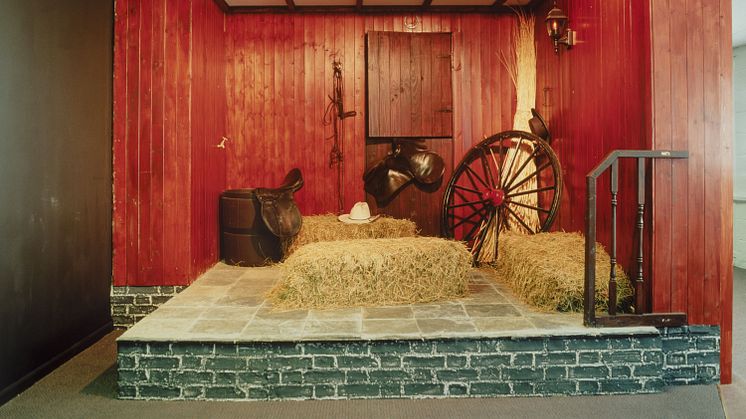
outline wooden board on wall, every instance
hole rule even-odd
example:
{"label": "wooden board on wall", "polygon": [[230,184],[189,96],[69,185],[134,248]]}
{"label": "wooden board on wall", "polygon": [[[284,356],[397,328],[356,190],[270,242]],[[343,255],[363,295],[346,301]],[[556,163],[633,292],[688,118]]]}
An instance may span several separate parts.
{"label": "wooden board on wall", "polygon": [[[688,160],[660,163],[654,178],[653,249],[654,253],[653,278],[653,308],[658,311],[686,311],[690,324],[718,324],[721,328],[721,383],[728,384],[732,379],[732,305],[733,301],[732,254],[732,143],[733,139],[732,106],[731,1],[675,0],[660,2],[651,0],[649,22],[653,24],[650,45],[652,61],[652,147],[656,149],[681,149],[690,151]],[[681,27],[698,27],[702,30],[682,34],[676,30]]]}
{"label": "wooden board on wall", "polygon": [[217,261],[217,195],[225,186],[225,152],[215,147],[225,132],[225,98],[223,14],[211,0],[179,2],[121,0],[116,2],[114,82],[114,240],[113,271],[114,286],[186,285]]}
{"label": "wooden board on wall", "polygon": [[452,120],[453,103],[451,69],[452,50],[450,33],[420,33],[371,31],[367,33],[368,137],[413,137],[424,138],[451,137],[453,133]]}

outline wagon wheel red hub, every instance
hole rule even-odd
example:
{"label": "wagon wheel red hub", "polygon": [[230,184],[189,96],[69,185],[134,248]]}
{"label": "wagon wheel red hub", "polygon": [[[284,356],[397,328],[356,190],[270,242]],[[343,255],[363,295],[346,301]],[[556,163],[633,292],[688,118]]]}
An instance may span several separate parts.
{"label": "wagon wheel red hub", "polygon": [[498,207],[504,203],[505,197],[505,191],[493,188],[489,188],[482,192],[482,199],[493,207]]}
{"label": "wagon wheel red hub", "polygon": [[487,232],[491,228],[495,235],[494,245],[488,250],[496,252],[499,232],[506,230],[514,230],[530,234],[548,230],[552,224],[558,211],[562,187],[562,176],[559,161],[548,143],[533,134],[521,131],[505,131],[484,140],[470,149],[455,169],[444,194],[441,221],[441,233],[445,237],[467,242],[477,261]]}

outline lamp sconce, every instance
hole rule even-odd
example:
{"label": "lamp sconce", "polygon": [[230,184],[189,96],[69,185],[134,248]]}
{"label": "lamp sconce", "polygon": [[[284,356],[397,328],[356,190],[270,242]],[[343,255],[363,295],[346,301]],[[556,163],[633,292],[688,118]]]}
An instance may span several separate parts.
{"label": "lamp sconce", "polygon": [[568,17],[562,10],[557,7],[555,2],[554,6],[549,12],[545,20],[548,34],[554,45],[555,54],[559,54],[560,48],[560,44],[565,45],[569,49],[576,44],[576,32],[572,30],[568,27]]}

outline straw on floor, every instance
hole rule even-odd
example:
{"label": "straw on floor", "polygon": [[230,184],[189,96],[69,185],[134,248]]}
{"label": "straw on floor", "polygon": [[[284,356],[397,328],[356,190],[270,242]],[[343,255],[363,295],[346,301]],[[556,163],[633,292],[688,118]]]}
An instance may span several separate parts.
{"label": "straw on floor", "polygon": [[412,237],[417,235],[417,227],[413,221],[405,219],[399,219],[383,216],[373,222],[364,224],[345,224],[338,220],[336,215],[303,216],[303,224],[298,234],[291,242],[285,255],[289,255],[302,246],[311,243],[342,240]]}
{"label": "straw on floor", "polygon": [[[507,231],[500,234],[499,241],[499,254],[497,262],[494,266],[497,271],[497,276],[507,282],[522,301],[542,309],[562,311],[581,311],[583,307],[584,273],[584,237],[577,233],[552,232],[533,235],[524,235]],[[610,268],[610,257],[601,245],[596,244],[596,308],[602,311],[608,307],[608,283]],[[617,263],[617,300],[624,305],[633,293],[629,278]]]}
{"label": "straw on floor", "polygon": [[463,243],[431,237],[411,237],[390,239],[365,239],[312,243],[300,247],[281,264],[281,278],[267,296],[277,308],[328,308],[418,303],[430,302],[461,297],[467,293],[467,274],[471,268],[471,255]]}

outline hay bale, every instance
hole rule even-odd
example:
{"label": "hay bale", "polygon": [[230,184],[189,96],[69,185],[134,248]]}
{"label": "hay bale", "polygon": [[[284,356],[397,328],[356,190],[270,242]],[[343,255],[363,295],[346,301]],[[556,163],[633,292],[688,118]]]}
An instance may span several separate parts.
{"label": "hay bale", "polygon": [[[584,278],[584,238],[581,234],[558,232],[524,235],[506,231],[499,236],[499,256],[495,267],[498,273],[511,287],[518,297],[526,303],[546,310],[569,311],[581,311],[583,306]],[[603,310],[608,309],[608,282],[610,270],[610,257],[601,245],[596,243],[596,309]],[[633,292],[628,276],[617,264],[617,295],[619,303],[627,303]]]}
{"label": "hay bale", "polygon": [[409,220],[392,218],[383,216],[373,222],[365,224],[346,224],[339,221],[335,215],[318,215],[316,216],[304,216],[302,228],[289,245],[286,255],[293,253],[301,246],[311,243],[344,240],[412,237],[417,235],[417,228],[415,223]]}
{"label": "hay bale", "polygon": [[463,243],[431,237],[413,237],[389,239],[366,239],[322,242],[308,244],[298,249],[281,264],[281,278],[267,296],[277,308],[315,308],[319,309],[360,306],[370,306],[429,302],[465,296],[467,289],[467,274],[471,268],[471,255]]}

